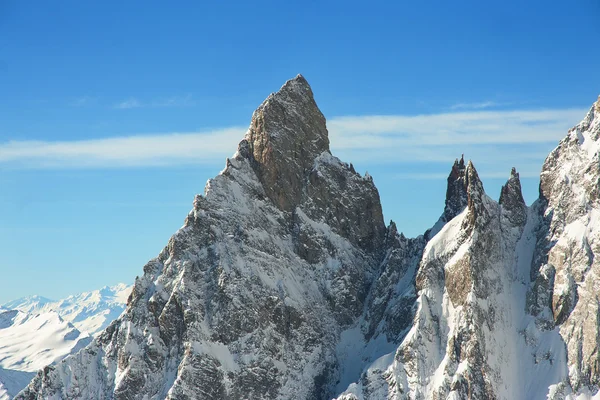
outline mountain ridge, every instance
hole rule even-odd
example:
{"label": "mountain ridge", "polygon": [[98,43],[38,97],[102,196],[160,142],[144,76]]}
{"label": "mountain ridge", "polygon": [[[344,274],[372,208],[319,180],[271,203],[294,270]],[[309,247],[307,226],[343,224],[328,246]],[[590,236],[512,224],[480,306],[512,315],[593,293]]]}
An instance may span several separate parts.
{"label": "mountain ridge", "polygon": [[84,292],[59,300],[54,300],[37,295],[23,297],[0,305],[0,309],[17,310],[33,315],[49,312],[56,312],[60,317],[76,326],[80,331],[89,333],[91,335],[96,335],[101,331],[124,310],[127,299],[131,290],[131,286],[122,283],[111,286],[104,286],[103,288],[88,292]]}
{"label": "mountain ridge", "polygon": [[[597,326],[579,316],[596,310],[580,297],[594,298],[591,290],[579,292],[578,282],[587,277],[593,288],[596,276],[593,252],[598,184],[598,139],[600,127],[596,102],[582,123],[576,126],[544,162],[539,200],[528,208],[523,200],[518,172],[513,168],[497,202],[486,194],[473,163],[457,159],[449,175],[445,208],[439,222],[424,234],[411,240],[398,233],[395,222],[385,226],[377,189],[369,175],[361,176],[330,153],[325,122],[306,80],[300,74],[266,99],[253,114],[249,130],[222,172],[207,183],[204,195],[197,195],[182,228],[175,233],[161,253],[144,267],[144,275],[137,278],[125,312],[77,354],[39,372],[17,399],[53,398],[148,399],[302,398],[311,399],[446,399],[589,398],[598,391],[598,373],[593,358],[597,344],[587,331],[571,333],[579,326]],[[584,267],[573,273],[572,263],[551,252],[570,225],[583,249],[575,254]],[[570,194],[580,195],[580,203],[572,204]],[[586,358],[576,352],[584,346]]]}

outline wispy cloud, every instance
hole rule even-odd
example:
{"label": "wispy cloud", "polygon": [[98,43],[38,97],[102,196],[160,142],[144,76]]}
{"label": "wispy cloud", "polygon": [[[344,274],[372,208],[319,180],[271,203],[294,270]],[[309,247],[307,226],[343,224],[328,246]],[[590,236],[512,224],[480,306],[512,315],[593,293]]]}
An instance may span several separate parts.
{"label": "wispy cloud", "polygon": [[567,129],[583,118],[587,110],[577,109],[556,109],[552,110],[518,111],[481,111],[432,114],[412,116],[393,115],[381,116],[354,116],[333,118],[328,125],[332,140],[336,140],[341,148],[378,148],[410,146],[438,146],[462,144],[497,144],[553,142],[565,135]]}
{"label": "wispy cloud", "polygon": [[[334,117],[328,120],[332,152],[344,160],[359,163],[449,163],[462,153],[484,167],[483,173],[491,174],[506,170],[510,166],[526,166],[527,174],[536,174],[545,156],[567,132],[569,128],[582,119],[586,111],[581,109],[556,109],[552,110],[490,111],[455,112],[413,116],[395,115],[380,116],[376,115]],[[0,166],[16,168],[100,168],[215,163],[232,154],[246,131],[246,127],[231,127],[205,132],[183,132],[113,137],[89,140],[65,141],[15,141],[0,143]],[[135,101],[128,106],[135,106]]]}
{"label": "wispy cloud", "polygon": [[88,96],[82,96],[72,100],[69,104],[70,106],[75,107],[82,107],[88,105],[96,100],[94,97]]}
{"label": "wispy cloud", "polygon": [[142,107],[142,103],[137,99],[132,97],[115,104],[115,106],[114,107],[118,109],[129,109]]}
{"label": "wispy cloud", "polygon": [[142,101],[134,97],[131,97],[120,102],[114,105],[114,108],[121,109],[146,108],[156,108],[179,107],[187,107],[195,105],[192,95],[189,94],[184,96],[174,96],[156,99],[151,101]]}
{"label": "wispy cloud", "polygon": [[195,103],[191,95],[189,94],[184,96],[174,96],[157,100],[149,104],[150,107],[187,107],[195,105]]}
{"label": "wispy cloud", "polygon": [[173,133],[150,135],[141,135],[74,141],[12,141],[0,145],[0,164],[11,165],[18,168],[84,168],[89,167],[102,168],[148,166],[176,165],[212,163],[221,160],[234,151],[237,143],[244,135],[245,128],[232,127],[224,129],[205,132]]}
{"label": "wispy cloud", "polygon": [[[391,178],[398,180],[446,180],[449,174],[449,170],[446,172],[414,173],[409,172],[403,173],[393,174]],[[510,171],[507,170],[503,171],[495,171],[482,173],[478,174],[481,179],[501,179],[505,180],[509,178],[510,174]],[[526,170],[524,173],[522,169],[519,173],[521,179],[526,178],[539,178],[539,170],[532,171]]]}
{"label": "wispy cloud", "polygon": [[481,101],[483,102],[465,103],[458,103],[451,106],[450,107],[451,110],[477,110],[486,109],[494,107],[505,106],[510,105],[510,103],[500,103],[493,101]]}

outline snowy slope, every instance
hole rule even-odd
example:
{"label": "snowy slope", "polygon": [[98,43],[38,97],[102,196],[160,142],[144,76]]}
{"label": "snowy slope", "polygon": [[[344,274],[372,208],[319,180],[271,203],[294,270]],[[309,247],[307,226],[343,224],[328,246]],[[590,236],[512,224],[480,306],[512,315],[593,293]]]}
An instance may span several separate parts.
{"label": "snowy slope", "polygon": [[0,400],[10,400],[14,396],[28,384],[34,376],[35,374],[31,372],[18,371],[14,370],[7,370],[0,367]]}
{"label": "snowy slope", "polygon": [[56,301],[39,296],[31,296],[19,299],[3,304],[2,308],[18,310],[32,315],[54,311],[63,319],[71,323],[81,332],[86,332],[91,335],[96,335],[121,314],[125,307],[132,286],[121,283],[111,287],[106,286],[98,290],[70,296],[68,298]]}
{"label": "snowy slope", "polygon": [[1,309],[0,314],[0,400],[9,399],[16,394],[27,385],[37,370],[63,358],[67,355],[77,351],[90,343],[91,337],[78,331],[73,325],[65,321],[55,312],[51,311],[33,315],[16,310]]}
{"label": "snowy slope", "polygon": [[37,370],[57,361],[89,344],[92,339],[91,335],[97,334],[122,313],[132,286],[120,284],[115,286],[73,296],[63,300],[55,301],[39,296],[31,296],[6,303],[0,307],[0,399],[10,398],[27,385]]}
{"label": "snowy slope", "polygon": [[59,359],[90,342],[90,337],[80,332],[71,324],[64,320],[55,312],[48,312],[32,315],[16,310],[0,312],[0,367],[22,371],[33,372]]}

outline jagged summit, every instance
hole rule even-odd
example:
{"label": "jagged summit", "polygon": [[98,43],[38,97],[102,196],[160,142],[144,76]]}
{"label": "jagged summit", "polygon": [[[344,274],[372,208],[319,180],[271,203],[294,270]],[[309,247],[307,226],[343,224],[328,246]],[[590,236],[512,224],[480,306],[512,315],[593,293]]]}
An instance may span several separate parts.
{"label": "jagged summit", "polygon": [[483,187],[474,166],[470,160],[466,166],[463,153],[460,159],[456,159],[453,164],[449,175],[447,179],[447,186],[444,211],[434,226],[425,232],[424,236],[428,240],[437,234],[443,227],[447,223],[460,214],[469,205],[470,187],[474,185],[483,193]]}
{"label": "jagged summit", "polygon": [[[385,228],[379,195],[371,177],[367,174],[363,177],[356,173],[352,165],[343,163],[331,155],[325,119],[315,101],[309,84],[301,74],[283,84],[279,91],[270,95],[253,114],[250,127],[238,148],[238,156],[249,161],[260,182],[265,194],[279,209],[295,215],[297,206],[312,219],[325,221],[337,233],[364,249],[372,250],[379,247],[385,240]],[[299,249],[303,255],[305,250]],[[307,254],[308,260],[313,258]]]}
{"label": "jagged summit", "polygon": [[329,141],[325,118],[317,106],[310,85],[301,74],[283,84],[279,91],[270,95],[254,112],[249,129],[239,146],[239,153],[252,161],[252,165],[263,185],[268,196],[284,211],[292,211],[298,204],[307,172],[311,169],[315,159],[324,152],[329,153]]}
{"label": "jagged summit", "polygon": [[511,170],[510,176],[505,185],[502,186],[500,195],[499,202],[502,205],[508,202],[510,198],[514,196],[520,203],[524,203],[521,190],[521,186],[519,174],[513,166]]}
{"label": "jagged summit", "polygon": [[505,185],[502,186],[499,200],[499,204],[502,206],[502,210],[510,222],[515,225],[523,225],[527,218],[527,207],[523,197],[519,174],[514,167],[511,170],[510,176]]}
{"label": "jagged summit", "polygon": [[468,214],[465,222],[472,228],[481,218],[482,214],[488,211],[486,207],[484,207],[483,203],[486,196],[483,186],[483,184],[474,165],[470,159],[465,171],[466,179],[467,202]]}
{"label": "jagged summit", "polygon": [[445,205],[443,217],[444,222],[448,222],[460,213],[467,206],[467,189],[466,168],[464,160],[464,155],[461,155],[460,162],[457,158],[453,165],[447,180],[447,187]]}
{"label": "jagged summit", "polygon": [[444,222],[449,222],[464,210],[466,206],[472,205],[475,199],[471,200],[471,196],[479,196],[483,193],[483,185],[471,160],[465,165],[464,155],[462,155],[459,160],[454,161],[452,168],[448,177],[448,186],[446,190],[446,203],[444,209],[444,213],[442,216]]}

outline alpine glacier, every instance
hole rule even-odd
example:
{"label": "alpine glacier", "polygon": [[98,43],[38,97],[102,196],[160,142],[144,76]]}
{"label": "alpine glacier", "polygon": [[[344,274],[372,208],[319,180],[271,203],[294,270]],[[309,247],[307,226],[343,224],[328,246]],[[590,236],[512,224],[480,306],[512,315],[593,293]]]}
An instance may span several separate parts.
{"label": "alpine glacier", "polygon": [[600,214],[600,100],[547,158],[542,169],[539,199],[529,208],[523,200],[518,172],[513,168],[497,202],[487,195],[473,163],[457,159],[449,175],[445,207],[438,223],[414,240],[399,233],[395,223],[384,224],[379,195],[369,174],[362,175],[330,153],[326,124],[306,80],[300,74],[267,98],[254,113],[247,133],[221,173],[207,183],[203,196],[198,194],[184,223],[156,258],[147,263],[135,283],[125,311],[81,351],[40,371],[16,399],[557,399],[600,398],[599,305],[600,270],[595,255],[600,249],[598,218]]}

